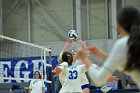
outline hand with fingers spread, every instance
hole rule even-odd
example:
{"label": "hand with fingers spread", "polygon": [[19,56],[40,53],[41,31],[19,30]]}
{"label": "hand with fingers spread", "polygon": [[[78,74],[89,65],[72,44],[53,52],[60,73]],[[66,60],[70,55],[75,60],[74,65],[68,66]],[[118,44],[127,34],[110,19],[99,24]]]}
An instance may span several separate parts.
{"label": "hand with fingers spread", "polygon": [[65,46],[69,47],[70,46],[72,45],[72,39],[68,39],[66,43],[65,42]]}
{"label": "hand with fingers spread", "polygon": [[95,46],[90,46],[86,48],[88,49],[86,50],[89,50],[91,54],[92,54],[104,60],[109,56],[103,51]]}
{"label": "hand with fingers spread", "polygon": [[92,64],[92,63],[89,59],[88,57],[89,51],[85,49],[81,48],[82,49],[79,49],[77,53],[77,57],[80,58],[81,62],[85,64],[88,69]]}
{"label": "hand with fingers spread", "polygon": [[77,57],[81,59],[86,58],[84,57],[88,57],[87,53],[88,55],[88,50],[81,48],[77,51]]}

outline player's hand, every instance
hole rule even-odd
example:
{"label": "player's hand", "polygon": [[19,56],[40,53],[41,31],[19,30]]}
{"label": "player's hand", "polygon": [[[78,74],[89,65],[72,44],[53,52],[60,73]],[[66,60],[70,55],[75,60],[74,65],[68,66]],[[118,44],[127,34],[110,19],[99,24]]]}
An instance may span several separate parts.
{"label": "player's hand", "polygon": [[99,53],[100,51],[100,49],[95,46],[91,46],[87,47],[87,50],[89,50],[91,54],[95,55]]}
{"label": "player's hand", "polygon": [[68,39],[66,43],[65,42],[65,46],[69,47],[69,45],[70,47],[72,43],[72,39]]}
{"label": "player's hand", "polygon": [[82,43],[83,45],[83,43],[82,39],[78,38],[77,41],[77,43],[81,45]]}
{"label": "player's hand", "polygon": [[77,53],[77,57],[80,58],[81,62],[86,65],[87,69],[88,68],[92,65],[92,63],[88,57],[89,51],[85,49],[82,48],[78,50]]}
{"label": "player's hand", "polygon": [[117,77],[118,76],[108,76],[107,80],[105,81],[108,82],[115,82],[119,80]]}
{"label": "player's hand", "polygon": [[100,58],[105,60],[106,59],[108,55],[103,51],[95,46],[90,46],[86,48],[88,49],[86,50],[89,50],[91,54],[92,54]]}
{"label": "player's hand", "polygon": [[88,50],[81,48],[77,51],[77,54],[76,54],[78,58],[82,59],[86,57],[88,57]]}
{"label": "player's hand", "polygon": [[59,75],[61,73],[62,69],[60,68],[58,67],[60,66],[56,66],[54,70],[51,71],[53,72],[57,75]]}

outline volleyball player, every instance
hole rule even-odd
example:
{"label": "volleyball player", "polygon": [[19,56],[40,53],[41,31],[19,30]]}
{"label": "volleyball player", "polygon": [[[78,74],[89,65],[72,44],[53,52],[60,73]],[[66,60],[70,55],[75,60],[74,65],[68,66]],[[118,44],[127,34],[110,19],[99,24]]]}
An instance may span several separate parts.
{"label": "volleyball player", "polygon": [[140,12],[136,9],[132,7],[126,7],[124,8],[123,8],[118,16],[118,20],[117,18],[118,24],[118,30],[121,36],[121,37],[115,44],[110,54],[106,60],[103,66],[98,70],[95,69],[92,65],[92,63],[86,54],[87,50],[91,51],[93,47],[90,47],[86,49],[88,50],[82,49],[80,49],[77,54],[77,55],[88,68],[88,70],[91,76],[95,78],[92,78],[93,81],[100,85],[104,82],[107,76],[111,74],[116,70],[122,71],[127,74],[131,76],[133,80],[137,83],[137,84],[140,89],[140,73],[139,75],[140,69],[140,32]]}
{"label": "volleyball player", "polygon": [[[83,91],[83,93],[89,93],[90,92],[89,87],[89,82],[85,73],[81,74],[81,87]],[[81,65],[81,63],[79,59],[77,58],[76,54],[76,50],[73,49],[70,51],[73,57],[73,60],[72,65],[76,66]],[[71,46],[72,44],[72,39],[68,39],[65,44],[60,54],[60,60],[62,55],[67,49],[67,48]],[[77,43],[83,48],[86,48],[86,46],[82,40],[81,39],[77,39]]]}
{"label": "volleyball player", "polygon": [[[81,76],[82,78],[81,74],[85,73],[87,70],[86,66],[84,65],[80,65],[78,66],[72,65],[73,59],[73,57],[71,53],[69,52],[64,52],[62,55],[62,63],[55,68],[54,71],[55,73],[59,75],[59,79],[62,85],[62,87],[59,92],[60,93],[78,93],[76,92],[81,93],[83,93],[81,86]],[[94,66],[96,66],[95,64]]]}

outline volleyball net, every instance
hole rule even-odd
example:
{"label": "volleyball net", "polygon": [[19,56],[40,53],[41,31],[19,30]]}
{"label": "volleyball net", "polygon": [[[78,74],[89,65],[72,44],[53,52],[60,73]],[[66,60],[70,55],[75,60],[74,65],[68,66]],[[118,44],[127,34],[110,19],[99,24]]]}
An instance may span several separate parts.
{"label": "volleyball net", "polygon": [[33,75],[35,71],[39,71],[41,73],[42,77],[41,79],[46,82],[48,83],[52,83],[51,82],[50,80],[47,80],[47,68],[51,68],[53,66],[50,63],[51,60],[47,58],[47,56],[51,57],[51,50],[42,46],[30,43],[15,39],[1,35],[0,36],[0,82],[2,82],[10,80],[14,80],[18,82],[22,82],[31,80],[35,80],[34,79]]}

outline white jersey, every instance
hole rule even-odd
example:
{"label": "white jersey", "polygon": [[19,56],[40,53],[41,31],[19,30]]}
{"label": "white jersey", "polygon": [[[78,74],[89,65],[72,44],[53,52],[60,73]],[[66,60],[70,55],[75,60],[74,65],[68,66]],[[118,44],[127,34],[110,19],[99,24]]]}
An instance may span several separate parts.
{"label": "white jersey", "polygon": [[[124,71],[125,66],[127,62],[127,56],[128,48],[127,44],[129,37],[124,37],[120,39],[119,39],[115,45],[114,46],[109,56],[102,67],[98,70],[94,68],[96,67],[90,66],[90,68],[88,70],[90,74],[91,77],[95,77],[91,79],[93,80],[93,81],[99,85],[100,85],[105,81],[107,76],[113,73],[115,70]],[[136,71],[127,72],[126,70],[125,73],[131,76],[133,80],[137,83],[137,84],[140,89],[140,76],[139,72],[135,70]]]}
{"label": "white jersey", "polygon": [[42,88],[46,87],[45,86],[43,81],[39,80],[32,80],[30,83],[29,89],[31,89],[31,93],[42,93]]}
{"label": "white jersey", "polygon": [[[90,87],[89,86],[89,82],[85,73],[82,73],[81,76],[81,85],[82,89]],[[77,65],[82,65],[81,61],[78,59],[74,62],[73,61],[73,65],[79,66]]]}
{"label": "white jersey", "polygon": [[[74,93],[78,92],[82,93],[81,82],[81,74],[86,72],[87,70],[86,66],[85,65],[73,66],[73,65],[69,67],[63,65],[62,69],[63,67],[63,69],[61,73],[59,74],[59,78],[62,85],[62,88],[61,88],[59,93]],[[64,62],[61,64],[65,63],[67,62]]]}

